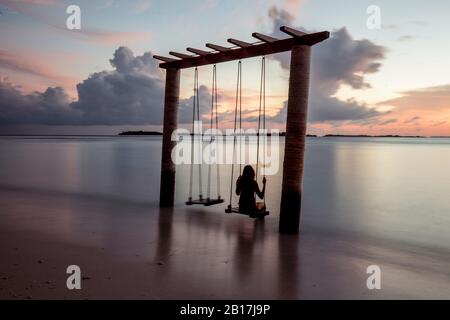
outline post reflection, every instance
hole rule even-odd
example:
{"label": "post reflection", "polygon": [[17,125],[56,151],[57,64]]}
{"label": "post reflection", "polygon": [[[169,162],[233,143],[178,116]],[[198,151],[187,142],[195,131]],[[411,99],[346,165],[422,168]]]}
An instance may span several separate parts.
{"label": "post reflection", "polygon": [[160,208],[158,218],[158,227],[157,231],[158,233],[155,257],[154,258],[156,264],[165,264],[169,265],[170,263],[169,259],[172,246],[172,239],[173,217],[173,208]]}
{"label": "post reflection", "polygon": [[300,265],[299,258],[299,238],[295,236],[279,236],[274,232],[278,224],[270,219],[256,220],[237,215],[226,215],[208,211],[201,208],[174,211],[169,209],[161,209],[159,213],[158,222],[157,242],[154,257],[154,263],[163,263],[160,280],[165,279],[163,283],[173,286],[172,290],[181,290],[195,298],[275,299],[279,298],[290,299],[298,298],[299,272]]}
{"label": "post reflection", "polygon": [[278,298],[283,299],[293,299],[299,297],[299,276],[300,270],[299,239],[299,235],[286,235],[280,234],[278,237],[278,264],[277,268],[278,274],[277,284],[278,294]]}

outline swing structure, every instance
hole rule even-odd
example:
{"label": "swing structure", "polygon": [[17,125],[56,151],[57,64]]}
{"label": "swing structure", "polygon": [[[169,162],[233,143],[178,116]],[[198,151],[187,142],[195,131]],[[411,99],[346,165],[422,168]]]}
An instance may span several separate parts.
{"label": "swing structure", "polygon": [[[154,58],[163,62],[159,66],[166,70],[162,154],[160,194],[160,207],[173,207],[175,187],[175,165],[172,161],[171,154],[176,142],[171,139],[172,133],[177,127],[180,80],[180,74],[182,69],[207,65],[213,65],[218,63],[260,56],[264,56],[287,51],[291,51],[291,56],[284,155],[279,227],[280,233],[298,233],[300,220],[303,173],[309,85],[309,75],[312,46],[329,38],[329,32],[325,31],[310,34],[284,26],[279,29],[290,37],[283,39],[279,39],[259,33],[252,33],[253,37],[260,41],[253,43],[228,38],[228,42],[235,46],[228,47],[207,43],[206,46],[213,51],[207,51],[194,48],[186,48],[191,54],[172,52],[168,53],[173,57],[167,57],[155,55]],[[263,120],[265,126],[265,116]]]}
{"label": "swing structure", "polygon": [[[265,198],[265,194],[263,195],[262,202],[258,202],[253,210],[244,210],[239,207],[232,207],[234,178],[234,165],[236,161],[236,153],[237,137],[235,133],[233,141],[233,159],[231,171],[229,204],[225,212],[228,213],[235,213],[247,215],[252,218],[263,218],[267,215],[269,215],[269,211],[266,210]],[[257,157],[255,179],[258,180],[259,159],[260,151],[260,145],[261,129],[266,142],[267,135],[266,130],[265,123],[265,56],[263,56],[261,62],[261,75],[259,99],[258,126],[257,129],[257,148],[256,153]],[[237,133],[237,125],[239,122],[239,133],[242,134],[242,63],[239,59],[238,66],[236,96],[235,111],[234,124],[234,132]],[[239,159],[239,174],[242,174],[242,159]],[[240,157],[242,150],[241,145],[242,137],[240,135],[239,140]],[[263,154],[264,158],[263,163],[265,163],[265,156],[266,154],[265,149],[266,143],[263,143],[264,149]]]}
{"label": "swing structure", "polygon": [[[201,117],[200,112],[200,104],[199,89],[198,70],[196,66],[194,74],[194,86],[193,109],[192,125],[191,144],[191,159],[190,172],[189,195],[188,201],[186,201],[186,205],[200,205],[209,206],[225,202],[220,195],[220,177],[218,164],[216,164],[217,195],[217,198],[211,198],[210,194],[211,190],[211,165],[208,166],[207,198],[203,198],[202,185],[202,165],[201,161],[198,165],[199,191],[199,198],[194,200],[192,196],[193,190],[193,179],[195,143],[195,121],[200,121]],[[210,122],[210,130],[213,130],[214,123],[215,125],[216,133],[218,129],[217,94],[217,80],[216,65],[213,65],[212,92]],[[204,137],[202,132],[199,143],[201,147],[197,149],[201,158],[202,146]],[[210,144],[214,138],[212,134]]]}

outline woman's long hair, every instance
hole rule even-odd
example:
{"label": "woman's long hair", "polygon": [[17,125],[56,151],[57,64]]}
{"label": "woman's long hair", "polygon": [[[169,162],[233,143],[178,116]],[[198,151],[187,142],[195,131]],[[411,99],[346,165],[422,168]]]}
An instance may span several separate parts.
{"label": "woman's long hair", "polygon": [[243,170],[242,177],[242,181],[245,183],[249,183],[253,181],[254,181],[255,177],[255,172],[252,166],[250,165],[246,165]]}

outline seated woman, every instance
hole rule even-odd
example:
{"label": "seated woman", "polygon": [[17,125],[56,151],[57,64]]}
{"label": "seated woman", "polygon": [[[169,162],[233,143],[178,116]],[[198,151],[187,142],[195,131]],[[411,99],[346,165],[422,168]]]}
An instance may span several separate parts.
{"label": "seated woman", "polygon": [[239,201],[239,209],[241,212],[245,212],[249,214],[257,214],[265,211],[265,204],[260,202],[256,203],[255,192],[259,198],[263,199],[265,194],[266,180],[265,176],[263,179],[263,188],[261,192],[260,190],[257,181],[255,181],[255,172],[251,165],[246,165],[243,170],[242,176],[239,177],[236,183],[236,194],[240,196]]}

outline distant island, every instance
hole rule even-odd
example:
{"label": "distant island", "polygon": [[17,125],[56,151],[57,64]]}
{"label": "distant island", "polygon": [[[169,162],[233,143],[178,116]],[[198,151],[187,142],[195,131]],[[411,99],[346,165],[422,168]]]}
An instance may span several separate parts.
{"label": "distant island", "polygon": [[148,136],[161,136],[162,134],[161,132],[153,131],[145,131],[139,130],[141,131],[124,131],[118,134],[118,135],[131,136],[139,135],[139,136],[143,135]]}
{"label": "distant island", "polygon": [[336,134],[327,134],[322,137],[359,137],[378,138],[425,138],[425,136],[412,136],[394,135],[354,135]]}
{"label": "distant island", "polygon": [[[118,134],[119,135],[124,136],[122,135],[129,136],[134,136],[138,135],[139,136],[143,135],[156,136],[161,136],[162,134],[161,132],[155,131],[146,131],[140,130],[138,131],[124,131]],[[281,132],[280,131],[279,136],[285,136],[286,134],[285,132]],[[307,137],[317,137],[317,135],[307,134]],[[271,136],[271,133],[267,133],[268,136]],[[253,134],[256,135],[256,134],[257,133]]]}
{"label": "distant island", "polygon": [[[313,134],[308,134],[305,136],[310,137],[328,138],[339,137],[362,138],[450,138],[449,136],[429,136],[431,137],[424,136],[420,136],[398,135],[371,135],[359,134],[355,135],[341,134],[327,134],[322,136],[318,136]],[[154,131],[148,131],[141,130],[137,131],[123,131],[117,135],[124,136],[162,136],[162,132]],[[286,134],[286,132],[280,132],[278,136],[284,137]],[[271,133],[267,133],[268,136],[271,136]]]}

